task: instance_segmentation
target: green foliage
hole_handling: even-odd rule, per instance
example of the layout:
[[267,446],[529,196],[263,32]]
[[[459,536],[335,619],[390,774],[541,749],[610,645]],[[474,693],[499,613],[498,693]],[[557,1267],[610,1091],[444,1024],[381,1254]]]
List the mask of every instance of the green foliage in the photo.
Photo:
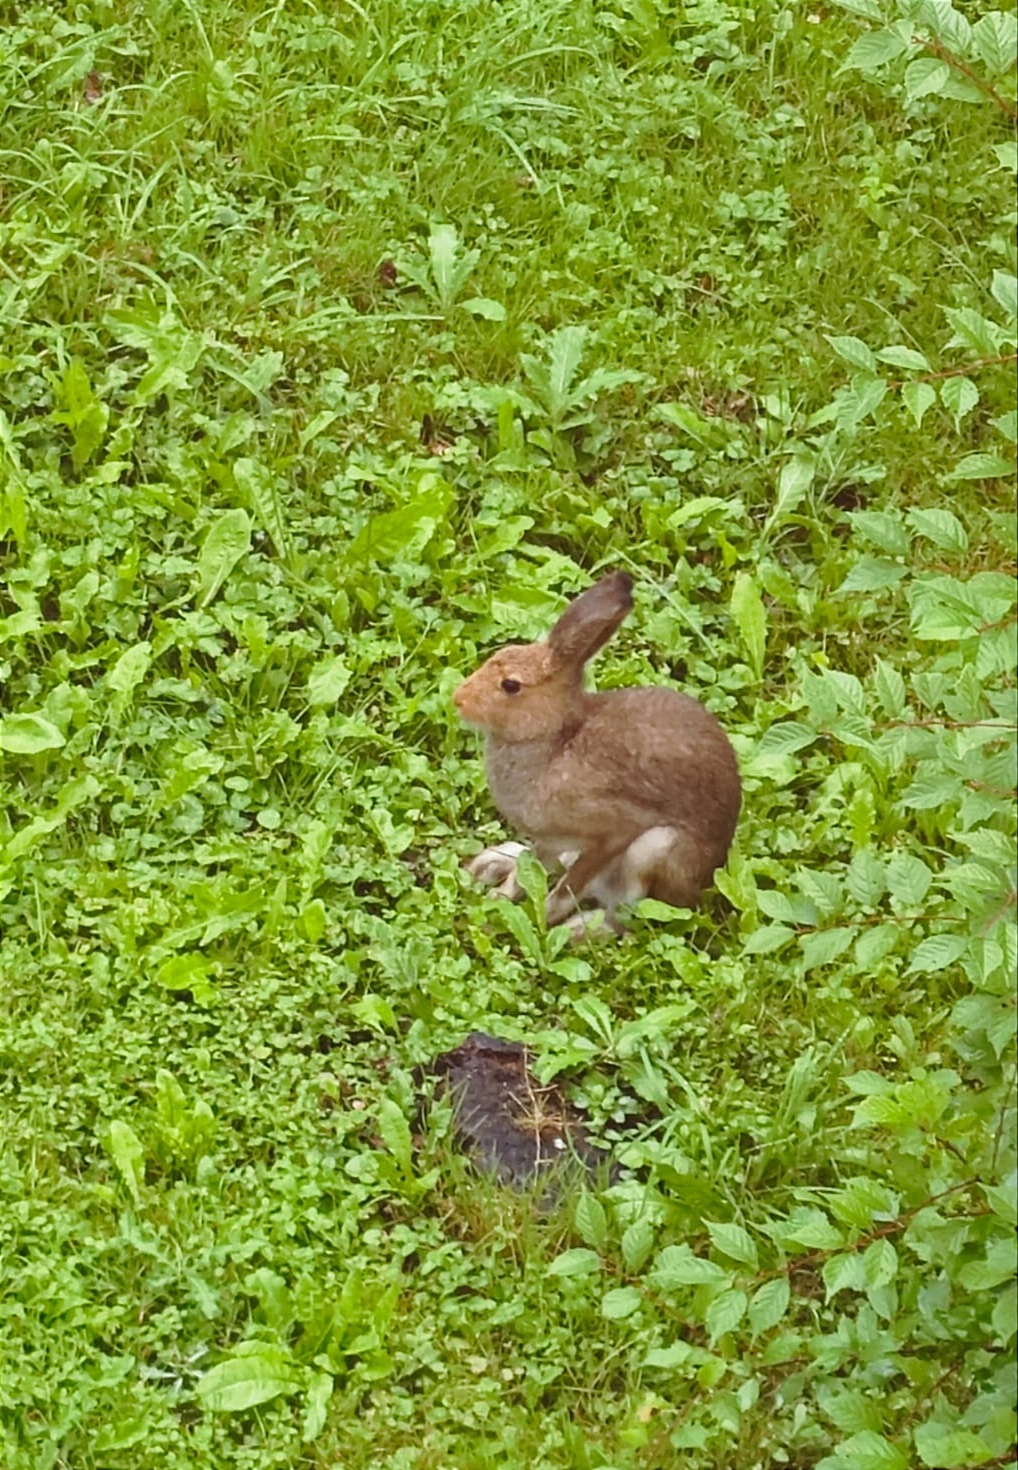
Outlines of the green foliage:
[[[3,754],[0,1256],[4,1262],[0,1458],[14,1470],[230,1467],[814,1467],[818,1470],[1009,1465],[1015,1446],[1015,762],[1015,16],[987,5],[851,0],[838,9],[728,3],[259,5],[1,4],[0,738]],[[499,835],[476,746],[449,706],[454,685],[496,643],[539,636],[567,598],[612,564],[635,572],[638,609],[598,667],[603,683],[674,682],[702,697],[733,733],[745,780],[745,809],[717,901],[696,916],[644,901],[626,942],[576,949],[541,921],[548,877],[525,860],[518,907],[474,889],[459,859]],[[466,1170],[426,1064],[476,1029],[527,1041],[537,1076],[566,1090],[618,1171],[528,1200]]]

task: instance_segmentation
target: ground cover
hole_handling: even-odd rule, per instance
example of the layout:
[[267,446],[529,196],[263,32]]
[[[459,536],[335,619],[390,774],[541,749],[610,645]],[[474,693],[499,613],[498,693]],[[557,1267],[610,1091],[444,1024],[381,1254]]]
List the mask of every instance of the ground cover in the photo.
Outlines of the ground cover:
[[[10,1470],[242,1467],[906,1470],[1014,1463],[1015,1017],[1015,16],[985,6],[529,1],[0,3],[0,674],[4,757],[0,1420]],[[637,609],[597,667],[602,685],[670,680],[706,701],[733,735],[744,770],[745,814],[716,899],[695,917],[645,904],[624,944],[577,950],[540,924],[541,874],[518,909],[473,888],[460,859],[500,835],[472,735],[456,723],[449,693],[494,645],[540,634],[568,598],[611,566],[637,578]],[[478,1030],[527,1043],[622,1171],[572,1188],[553,1210],[475,1177],[454,1145],[448,1103],[421,1110],[422,1067]]]

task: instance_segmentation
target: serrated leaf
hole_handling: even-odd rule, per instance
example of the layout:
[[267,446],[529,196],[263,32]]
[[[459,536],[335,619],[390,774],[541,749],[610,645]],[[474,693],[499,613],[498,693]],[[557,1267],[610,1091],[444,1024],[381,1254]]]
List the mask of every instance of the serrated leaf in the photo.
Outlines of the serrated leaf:
[[826,339],[838,356],[860,371],[871,373],[875,372],[877,364],[876,356],[866,343],[854,336],[833,336],[825,334]]
[[293,1394],[300,1386],[300,1374],[288,1353],[267,1343],[245,1344],[246,1352],[239,1352],[208,1370],[197,1383],[196,1392],[206,1410],[213,1412],[242,1412],[284,1394]]
[[813,482],[816,468],[816,455],[809,451],[798,450],[784,463],[779,474],[778,487],[774,505],[765,523],[763,533],[765,537],[772,527],[780,523],[798,507],[808,492]]
[[824,1264],[822,1274],[826,1290],[826,1299],[829,1303],[841,1290],[864,1292],[867,1286],[863,1262],[858,1253],[851,1251],[831,1256]]
[[601,1259],[595,1251],[585,1248],[572,1248],[560,1253],[547,1267],[546,1274],[555,1277],[571,1277],[587,1275],[601,1272]]
[[315,1440],[324,1429],[328,1413],[328,1406],[333,1393],[334,1379],[329,1373],[317,1372],[312,1374],[307,1391],[305,1416],[302,1427],[302,1442],[308,1444]]
[[862,1254],[863,1270],[867,1287],[872,1290],[889,1284],[897,1274],[898,1258],[894,1247],[889,1239],[880,1239],[871,1243]]
[[1003,1344],[1008,1345],[1018,1332],[1018,1289],[1013,1283],[1005,1289],[996,1302],[992,1315],[992,1323],[995,1331]]
[[655,1237],[655,1228],[648,1219],[639,1219],[629,1225],[623,1233],[621,1241],[622,1258],[627,1270],[634,1273],[639,1272],[647,1261],[653,1248]]
[[1003,1283],[1013,1281],[1018,1265],[1018,1241],[1012,1232],[1007,1238],[999,1238],[990,1242],[984,1259],[966,1262],[957,1273],[957,1279],[962,1285],[975,1292],[992,1291]]
[[940,396],[945,407],[952,415],[957,433],[962,419],[978,405],[980,395],[977,386],[968,378],[962,375],[945,380],[941,385]]
[[144,1149],[138,1137],[129,1124],[120,1120],[114,1120],[109,1124],[107,1145],[108,1151],[136,1206],[140,1205],[140,1190],[144,1180]]
[[766,615],[759,586],[754,576],[748,573],[739,573],[735,579],[731,596],[731,612],[744,644],[751,669],[758,680],[762,677],[766,643]]
[[46,750],[60,748],[66,743],[65,738],[58,728],[42,716],[35,713],[6,715],[0,721],[0,754],[34,755]]
[[846,1087],[855,1094],[865,1096],[879,1096],[889,1094],[893,1089],[893,1084],[887,1079],[870,1069],[863,1068],[845,1077],[844,1082]]
[[888,862],[888,889],[906,910],[922,904],[932,882],[932,872],[923,860],[911,852],[895,853]]
[[400,1106],[394,1099],[383,1097],[378,1105],[378,1129],[381,1139],[396,1162],[405,1178],[410,1179],[413,1173],[412,1148],[412,1137],[409,1124]]
[[898,670],[878,656],[874,669],[873,680],[874,691],[885,713],[892,718],[900,718],[906,710],[906,691],[904,679]]
[[240,507],[224,512],[211,526],[204,540],[199,558],[199,606],[203,608],[211,603],[240,559],[248,552],[250,546],[251,524],[247,512]]
[[853,899],[864,908],[873,909],[886,891],[887,881],[885,866],[870,849],[862,849],[854,855],[846,873],[846,889]]
[[914,60],[906,67],[904,77],[905,96],[910,103],[929,95],[942,95],[952,79],[951,69],[946,62],[931,56],[924,56]]
[[757,929],[747,937],[743,944],[743,952],[752,955],[762,955],[772,953],[797,937],[797,930],[782,924],[772,924]]
[[884,12],[879,0],[839,0],[840,7],[868,19],[879,23],[883,16]]
[[831,918],[840,913],[844,903],[844,890],[842,882],[837,874],[817,868],[813,869],[798,869],[795,875],[795,880],[800,891],[815,907],[818,917]]
[[837,595],[885,590],[897,584],[905,574],[905,569],[902,565],[885,559],[864,555],[859,558],[836,590]]
[[767,916],[785,923],[808,922],[815,922],[817,917],[812,905],[809,906],[809,919],[798,914],[789,896],[780,890],[758,889],[756,895],[757,907]]
[[233,467],[234,482],[272,543],[277,555],[287,561],[290,555],[289,539],[281,505],[276,478],[266,466],[251,458],[242,457],[235,461]]
[[1011,444],[1018,443],[1018,410],[1013,409],[989,420],[1002,436]]
[[604,1046],[612,1046],[614,1039],[614,1018],[610,1009],[600,997],[592,994],[586,994],[577,997],[571,1002],[573,1010]]
[[587,1245],[602,1251],[607,1241],[607,1218],[604,1208],[594,1195],[585,1190],[580,1193],[574,1212],[574,1224],[578,1233]]
[[823,1413],[846,1435],[867,1430],[879,1432],[882,1421],[881,1403],[860,1390],[854,1390],[848,1387],[824,1387],[817,1395]]
[[914,532],[932,542],[941,549],[961,554],[968,550],[969,540],[963,525],[952,511],[942,508],[911,508],[906,516]]
[[781,1226],[780,1237],[788,1242],[799,1244],[809,1249],[829,1251],[839,1249],[844,1243],[844,1235],[820,1209],[801,1207],[793,1212],[787,1221]]
[[860,372],[853,376],[850,386],[839,393],[837,403],[837,418],[840,425],[846,429],[853,429],[874,414],[884,399],[888,390],[887,382],[883,378]]
[[807,972],[811,970],[834,962],[849,948],[856,936],[856,931],[848,927],[820,930],[813,933],[800,936],[799,942],[803,958],[803,970]]
[[982,1185],[983,1191],[994,1214],[1010,1226],[1018,1226],[1018,1189],[1013,1174],[1011,1180],[1003,1186]]
[[417,493],[397,510],[381,513],[371,518],[350,545],[346,554],[351,566],[367,560],[383,564],[418,560],[447,520],[453,499],[453,489],[437,476],[425,475],[421,480]]
[[941,933],[929,936],[920,942],[914,951],[908,969],[908,974],[923,973],[934,973],[944,970],[957,961],[965,952],[970,942],[966,935]]
[[713,1244],[721,1253],[738,1262],[749,1265],[756,1269],[758,1262],[757,1248],[752,1238],[744,1228],[733,1222],[705,1222]]
[[451,308],[479,258],[479,252],[474,250],[461,253],[456,229],[450,225],[438,225],[433,228],[428,240],[429,262],[439,304],[444,312]]
[[724,441],[717,420],[700,413],[690,405],[682,402],[666,401],[655,406],[654,415],[656,419],[680,430],[696,443],[709,448],[718,448]]
[[903,345],[895,344],[880,350],[876,353],[876,358],[880,361],[905,370],[925,372],[930,370],[930,364],[924,355],[916,350]]
[[933,386],[927,382],[917,381],[911,381],[904,384],[901,390],[902,399],[917,427],[921,425],[925,413],[936,401],[936,392]]
[[972,42],[980,58],[992,78],[1002,76],[1014,66],[1018,49],[1018,18],[1013,11],[1007,12],[995,10],[982,16],[972,27]]
[[998,351],[1002,331],[996,324],[972,308],[945,308],[944,312],[954,329],[952,336],[947,343],[948,347],[959,346],[968,348],[979,357],[993,357]]
[[910,548],[909,536],[900,513],[887,511],[867,511],[850,511],[849,516],[853,530],[875,545],[890,556],[906,556]]
[[307,687],[308,702],[312,707],[323,706],[335,703],[346,688],[352,676],[352,672],[348,667],[341,656],[335,655],[324,659],[314,666],[309,675]]
[[640,1293],[635,1287],[628,1286],[610,1290],[603,1295],[601,1303],[601,1315],[607,1320],[622,1320],[629,1317],[641,1307],[643,1299]]
[[747,1311],[748,1301],[746,1293],[737,1287],[722,1292],[711,1301],[705,1314],[705,1323],[712,1347],[723,1336],[732,1331],[739,1323]]
[[883,924],[874,926],[863,931],[856,940],[854,954],[856,964],[865,971],[870,971],[897,948],[902,933],[900,926],[892,924]]
[[32,849],[44,836],[57,829],[68,817],[72,811],[97,795],[101,788],[95,777],[90,775],[70,782],[63,786],[56,801],[46,814],[35,817],[6,839],[1,853],[8,862],[12,862]]
[[898,1213],[898,1198],[888,1186],[872,1179],[861,1177],[848,1182],[843,1189],[830,1196],[828,1200],[829,1206],[837,1218],[862,1230],[869,1230],[878,1216],[893,1217]]
[[671,1291],[687,1285],[714,1284],[729,1281],[729,1273],[716,1263],[695,1255],[688,1245],[666,1246],[658,1253],[649,1280],[657,1290]]
[[948,803],[955,803],[962,797],[963,789],[959,778],[954,774],[942,771],[935,762],[921,762],[915,778],[901,795],[902,805],[914,810],[931,810],[945,807]]
[[972,25],[951,0],[922,0],[916,14],[921,24],[928,26],[941,42],[957,56],[964,56],[972,45]]
[[548,375],[549,399],[548,407],[554,421],[569,406],[571,399],[570,391],[583,354],[587,333],[585,327],[567,325],[560,328],[552,335],[549,346]]
[[781,722],[769,727],[760,738],[756,745],[754,752],[755,757],[772,758],[792,754],[811,744],[818,738],[816,732],[809,727],[795,722]]
[[172,992],[191,991],[197,999],[203,992],[211,992],[208,979],[211,969],[211,961],[198,950],[168,955],[160,964],[156,972],[157,982]]
[[951,1013],[952,1024],[966,1037],[977,1037],[979,1032],[985,1032],[999,1060],[1006,1048],[1013,1043],[1015,1015],[1014,1006],[1001,997],[981,994],[963,996],[956,1004]]
[[839,1470],[910,1470],[908,1457],[904,1451],[881,1434],[870,1430],[863,1430],[838,1444],[836,1463]]
[[121,655],[108,674],[106,680],[107,688],[119,696],[117,703],[121,706],[125,705],[136,688],[143,680],[151,664],[152,646],[149,641],[141,641],[128,649]]
[[872,74],[907,51],[909,44],[908,33],[900,25],[865,33],[854,42],[841,69],[857,69],[866,74]]
[[923,1465],[938,1470],[966,1470],[970,1467],[977,1467],[994,1458],[993,1452],[982,1437],[964,1428],[946,1426],[942,1423],[929,1422],[916,1428],[913,1435],[915,1446]]
[[1008,316],[1013,319],[1018,315],[1018,278],[1013,274],[994,270],[991,290],[994,297]]
[[687,1342],[681,1339],[667,1346],[648,1349],[643,1360],[644,1367],[671,1371],[686,1364],[691,1360],[700,1361],[697,1350]]
[[761,1285],[754,1293],[748,1304],[748,1316],[752,1335],[756,1337],[778,1324],[784,1316],[790,1303],[791,1293],[787,1277],[783,1275]]

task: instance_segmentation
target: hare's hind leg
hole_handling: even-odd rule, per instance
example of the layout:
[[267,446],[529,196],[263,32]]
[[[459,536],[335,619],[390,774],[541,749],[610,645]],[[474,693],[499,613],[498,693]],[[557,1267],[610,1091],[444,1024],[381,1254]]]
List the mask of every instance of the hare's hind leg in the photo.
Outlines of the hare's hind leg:
[[563,853],[560,860],[566,865],[566,871],[548,897],[546,905],[546,922],[550,928],[561,924],[578,909],[585,898],[593,897],[599,899],[601,890],[598,885],[602,875],[613,868],[619,856],[620,848],[626,848],[626,838],[619,843],[618,839],[601,838],[587,845],[579,854]]
[[702,856],[691,838],[675,826],[665,825],[651,827],[626,843],[621,850],[605,841],[587,848],[569,865],[565,874],[548,897],[546,915],[549,926],[567,923],[576,940],[597,932],[598,925],[578,910],[581,900],[593,900],[604,912],[604,925],[609,932],[622,933],[625,929],[617,917],[617,908],[650,896],[678,907],[694,907],[704,884]]
[[592,880],[587,891],[605,910],[609,923],[616,926],[615,911],[621,905],[632,904],[649,895],[681,907],[694,905],[699,892],[690,870],[696,856],[682,832],[673,826],[661,825],[646,830],[631,842],[619,856]]
[[486,849],[463,863],[467,870],[478,882],[515,902],[524,896],[516,878],[517,861],[521,853],[527,850],[525,844],[513,841],[507,841]]
[[705,856],[702,846],[689,834],[681,829],[658,829],[651,832],[672,831],[672,841],[656,861],[649,862],[643,868],[646,895],[678,908],[697,909],[702,891],[711,883],[715,865]]

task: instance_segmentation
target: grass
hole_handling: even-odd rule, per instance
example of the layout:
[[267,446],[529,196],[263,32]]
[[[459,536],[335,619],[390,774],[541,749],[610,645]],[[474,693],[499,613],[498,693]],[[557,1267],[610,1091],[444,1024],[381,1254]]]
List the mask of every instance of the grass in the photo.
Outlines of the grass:
[[[911,92],[906,57],[864,71],[844,65],[870,27],[852,10],[724,3],[225,4],[0,4],[0,525],[5,828],[1,1050],[4,1458],[13,1470],[288,1466],[864,1469],[1013,1463],[1014,927],[1013,135],[1006,17],[965,38],[948,7],[938,41],[993,83],[999,100]],[[674,682],[706,701],[733,735],[744,768],[745,811],[719,896],[697,917],[646,906],[622,945],[569,951],[539,923],[539,886],[514,910],[471,887],[459,860],[502,833],[450,690],[496,644],[540,635],[567,597],[612,565],[638,577],[638,609],[598,668],[603,683]],[[619,1178],[574,1187],[553,1211],[471,1174],[425,1069],[474,1029],[526,1041],[620,1162]]]

